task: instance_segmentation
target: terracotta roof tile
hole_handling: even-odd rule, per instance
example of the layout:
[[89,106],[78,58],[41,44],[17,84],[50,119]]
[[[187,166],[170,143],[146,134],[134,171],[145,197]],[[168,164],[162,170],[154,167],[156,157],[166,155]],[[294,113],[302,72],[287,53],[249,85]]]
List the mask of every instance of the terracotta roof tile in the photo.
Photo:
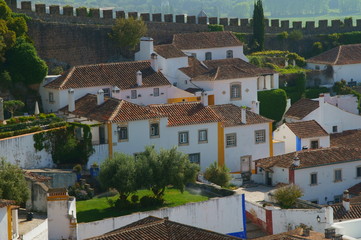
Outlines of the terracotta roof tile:
[[344,148],[340,147],[339,148],[333,147],[335,148],[325,148],[304,150],[300,151],[272,157],[260,159],[256,161],[257,166],[262,168],[267,169],[274,167],[274,166],[286,168],[294,167],[293,164],[293,159],[297,156],[300,160],[300,166],[295,168],[307,168],[319,166],[324,165],[335,164],[344,162],[349,161],[361,161],[361,149]]
[[238,238],[194,227],[164,219],[157,218],[148,216],[149,220],[146,218],[126,226],[117,230],[111,232],[98,237],[90,238],[92,240],[139,240],[143,239],[156,240],[162,239],[163,240],[181,240],[185,239],[200,240],[216,240],[239,239]]
[[357,196],[357,195],[361,195],[361,182],[347,189],[349,192],[349,194]]
[[324,136],[328,136],[329,134],[314,120],[309,120],[311,121],[306,121],[290,123],[286,123],[286,127],[287,125],[293,133],[300,138],[307,138]]
[[136,79],[136,72],[141,70],[143,79],[143,85],[140,87],[153,87],[157,86],[170,85],[169,81],[164,76],[161,72],[155,72],[152,68],[149,61],[136,61],[134,62],[124,62],[100,64],[93,65],[77,66],[74,67],[53,81],[45,85],[46,88],[64,89],[75,88],[95,87],[100,86],[116,86],[123,89],[137,88]]
[[342,45],[329,50],[318,55],[307,60],[307,62],[313,63],[326,64],[335,65],[339,65],[354,64],[361,63],[361,44],[351,44],[349,45]]
[[345,211],[347,210],[343,207],[342,203],[338,203],[338,204],[331,205],[331,206],[333,210],[333,217],[335,220],[344,219],[342,220],[351,219],[356,219],[361,218],[361,203],[350,203],[350,211]]
[[357,148],[361,148],[361,131],[360,129],[358,130],[350,130],[344,131],[341,133],[335,133],[330,135],[330,139],[331,147],[346,147]]
[[[75,101],[75,111],[72,112],[72,114],[101,122],[120,122],[140,120],[151,119],[153,118],[166,117],[161,114],[155,112],[148,108],[122,100],[117,99],[113,98],[105,98],[103,103],[97,106],[97,96],[93,94],[88,94],[83,97]],[[63,112],[68,113],[68,106],[58,110]]]
[[187,125],[207,123],[216,122],[220,121],[219,117],[212,111],[210,107],[204,107],[201,103],[197,102],[192,102],[188,103],[179,103],[167,104],[151,105],[147,106],[152,110],[168,117],[168,125],[171,126]]
[[47,182],[53,178],[51,177],[41,175],[28,171],[24,171],[24,174],[25,178],[26,178],[33,181],[40,182]]
[[15,201],[11,200],[0,199],[0,208],[6,207],[8,206],[15,205],[16,203]]
[[154,46],[154,51],[159,55],[167,59],[172,58],[184,57],[188,56],[186,55],[179,49],[173,45],[171,44],[165,44],[163,45],[158,45]]
[[230,79],[251,77],[255,77],[266,74],[273,74],[276,72],[271,69],[267,68],[260,68],[243,60],[238,58],[234,58],[217,60],[208,60],[201,62],[193,57],[189,57],[189,67],[180,68],[181,71],[191,78],[196,81],[203,80],[211,81],[216,80],[223,80]]
[[247,110],[246,111],[246,124],[241,123],[242,113],[242,107],[239,107],[232,104],[226,104],[222,105],[216,105],[208,106],[217,114],[224,124],[225,128],[226,127],[241,125],[247,125],[264,123],[273,122],[273,120],[264,117],[251,111]]
[[313,240],[322,240],[326,239],[323,233],[316,232],[314,231],[310,231],[310,235],[308,236],[303,236],[303,229],[301,228],[297,228],[297,229],[282,233],[266,236],[258,238],[254,238],[254,240],[301,240],[299,239],[306,240],[308,239]]
[[231,32],[227,31],[223,31],[219,32],[210,32],[188,33],[173,34],[173,44],[178,48],[183,50],[192,49],[216,48],[222,47],[241,46],[244,44]]
[[291,105],[291,106],[287,112],[285,113],[285,117],[298,119],[301,120],[313,111],[317,109],[319,107],[319,103],[320,102],[309,99],[303,98],[305,99],[301,99],[295,103]]

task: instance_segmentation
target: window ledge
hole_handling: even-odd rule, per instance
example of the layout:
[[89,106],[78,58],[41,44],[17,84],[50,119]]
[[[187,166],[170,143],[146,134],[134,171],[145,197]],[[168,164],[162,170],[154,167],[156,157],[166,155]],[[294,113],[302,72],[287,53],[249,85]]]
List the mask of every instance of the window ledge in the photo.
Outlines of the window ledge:
[[226,148],[238,147],[235,145],[229,145],[231,146],[226,146]]
[[178,146],[188,146],[190,144],[188,143],[179,143]]
[[344,181],[342,180],[334,180],[333,182],[335,183]]
[[130,140],[126,139],[120,139],[122,140],[118,140],[118,142],[128,142]]
[[151,139],[158,138],[160,138],[160,135],[153,135],[155,136],[150,136]]
[[209,142],[206,140],[204,141],[198,141],[198,144],[205,144]]

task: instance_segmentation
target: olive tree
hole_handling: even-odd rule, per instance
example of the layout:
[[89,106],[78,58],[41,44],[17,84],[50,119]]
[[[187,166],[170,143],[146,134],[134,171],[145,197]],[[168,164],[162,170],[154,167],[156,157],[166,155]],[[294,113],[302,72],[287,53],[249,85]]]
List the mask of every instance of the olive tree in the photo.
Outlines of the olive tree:
[[303,192],[301,188],[297,185],[292,184],[278,189],[274,192],[274,197],[279,205],[283,208],[287,209],[288,208],[294,207],[296,200],[302,196],[303,196]]

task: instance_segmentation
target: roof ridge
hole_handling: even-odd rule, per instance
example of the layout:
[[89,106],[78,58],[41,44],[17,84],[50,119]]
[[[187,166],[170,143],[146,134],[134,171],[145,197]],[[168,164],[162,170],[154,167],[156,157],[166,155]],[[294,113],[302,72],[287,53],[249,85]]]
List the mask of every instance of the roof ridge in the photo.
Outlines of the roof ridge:
[[216,69],[216,72],[214,76],[213,80],[216,80],[217,79],[219,74],[220,74],[220,67],[219,65]]
[[338,51],[338,53],[336,59],[333,64],[336,64],[340,56],[342,48],[343,45],[340,45]]
[[113,112],[111,116],[109,117],[108,121],[113,121],[119,111],[124,104],[124,102],[125,101],[121,100],[117,107]]
[[62,83],[59,88],[61,88],[66,84],[70,77],[74,72],[76,67],[74,67],[76,66],[72,67],[68,74],[67,73],[66,77]]

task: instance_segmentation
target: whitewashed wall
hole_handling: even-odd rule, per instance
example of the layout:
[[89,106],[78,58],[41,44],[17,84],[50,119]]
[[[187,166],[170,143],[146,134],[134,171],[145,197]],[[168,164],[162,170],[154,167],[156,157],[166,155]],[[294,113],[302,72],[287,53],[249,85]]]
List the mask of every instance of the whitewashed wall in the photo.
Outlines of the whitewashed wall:
[[285,125],[287,124],[283,124],[277,128],[273,133],[274,139],[280,141],[284,141],[285,143],[285,153],[296,151],[296,135]]
[[247,201],[247,198],[245,203],[246,211],[254,217],[260,220],[265,223],[266,223],[266,210],[261,204],[254,202]]
[[192,49],[182,50],[185,54],[190,56],[193,52],[197,55],[196,58],[201,61],[205,61],[205,53],[207,52],[211,52],[212,54],[212,60],[225,59],[227,58],[226,52],[229,50],[233,50],[233,58],[239,58],[243,60],[248,62],[249,61],[243,52],[243,46],[236,46],[232,47],[224,47],[216,48],[196,49]]
[[320,137],[306,138],[302,138],[301,141],[301,147],[307,146],[310,150],[311,146],[311,141],[315,141],[318,140],[319,144],[319,148],[325,148],[330,147],[330,137],[328,136],[322,136]]
[[4,139],[0,139],[0,158],[4,157],[6,161],[12,163],[10,164],[15,164],[22,168],[30,169],[33,168],[41,168],[52,167],[53,165],[51,154],[47,153],[44,149],[41,151],[37,151],[34,147],[34,142],[33,137],[34,133],[30,133],[25,135],[17,136]]
[[361,223],[361,219],[353,219],[355,220],[351,220],[334,223],[331,227],[336,228],[336,232],[337,234],[341,234],[343,235],[343,239],[348,240],[356,240],[361,238],[361,233],[360,229]]
[[8,226],[7,211],[7,207],[4,207],[0,208],[0,230],[1,228],[0,235],[0,239],[8,239]]
[[333,66],[334,72],[334,81],[340,81],[343,79],[347,81],[347,82],[351,81],[352,78],[354,82],[355,81],[358,81],[356,82],[361,83],[361,64],[359,63],[357,64],[339,65],[335,65]]
[[96,236],[98,236],[149,216],[153,216],[162,218],[169,217],[169,220],[225,234],[243,231],[244,227],[243,209],[242,202],[243,195],[236,194],[228,197],[218,198],[214,198],[207,201],[193,203],[171,208],[163,208],[158,210],[145,212],[140,212],[125,216],[86,223],[82,223],[78,224],[78,239],[80,240]]
[[275,140],[273,140],[273,156],[277,156],[280,155],[285,154],[285,141]]
[[171,58],[166,59],[161,56],[158,55],[158,66],[160,70],[163,74],[168,80],[172,84],[176,82],[177,82],[178,78],[177,77],[177,73],[179,68],[188,67],[188,58],[186,55],[185,57]]
[[45,221],[22,236],[22,240],[48,240],[48,220],[46,219]]

